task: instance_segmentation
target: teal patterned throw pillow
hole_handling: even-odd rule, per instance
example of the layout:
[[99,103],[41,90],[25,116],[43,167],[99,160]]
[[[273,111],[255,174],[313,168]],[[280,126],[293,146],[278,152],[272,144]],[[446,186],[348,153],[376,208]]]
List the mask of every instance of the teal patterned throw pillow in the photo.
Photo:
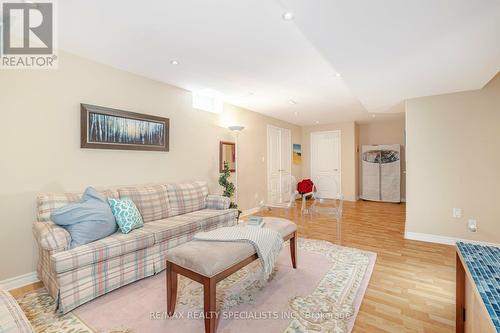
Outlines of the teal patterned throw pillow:
[[118,199],[108,198],[108,202],[111,208],[114,217],[122,233],[126,234],[130,232],[131,230],[142,227],[144,225],[142,217],[140,213],[134,203],[130,198],[124,198]]

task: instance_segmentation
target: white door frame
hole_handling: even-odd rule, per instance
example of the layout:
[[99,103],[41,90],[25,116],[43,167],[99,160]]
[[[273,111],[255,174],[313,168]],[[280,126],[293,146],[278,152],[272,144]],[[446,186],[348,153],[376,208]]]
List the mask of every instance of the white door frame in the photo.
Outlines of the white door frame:
[[[287,128],[282,128],[272,125],[267,125],[266,133],[266,137],[267,157],[267,178],[266,176],[267,184],[267,192],[268,194],[270,190],[271,192],[270,183],[271,185],[270,178],[271,173],[270,170],[270,156],[269,135],[269,131],[271,128],[279,130],[286,130],[288,134],[289,138],[290,145],[289,149],[288,168],[291,176],[292,174],[291,162],[292,158],[292,147],[291,134],[291,130]],[[284,162],[281,159],[282,154],[280,152],[280,163]],[[281,141],[281,135],[280,138],[280,150],[282,146]],[[281,169],[283,169],[282,166]],[[280,176],[281,178],[281,173]]]
[[310,176],[312,179],[313,167],[312,153],[313,139],[313,134],[321,134],[338,133],[339,143],[338,142],[339,147],[338,151],[339,151],[338,157],[339,161],[339,189],[340,193],[343,193],[342,188],[342,162],[341,157],[342,153],[341,138],[341,130],[339,129],[340,130],[320,131],[310,132],[310,150],[309,154],[310,166]]

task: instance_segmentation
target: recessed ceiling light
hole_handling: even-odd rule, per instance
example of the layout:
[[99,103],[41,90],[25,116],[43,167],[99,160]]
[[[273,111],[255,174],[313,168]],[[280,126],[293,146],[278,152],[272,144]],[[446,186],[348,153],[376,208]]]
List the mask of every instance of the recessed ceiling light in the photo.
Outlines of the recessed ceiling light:
[[291,12],[287,11],[289,12],[285,12],[282,14],[282,18],[287,21],[293,20],[295,16],[293,12]]
[[174,65],[178,65],[179,63],[179,61],[177,60],[172,60],[171,59],[170,64]]
[[289,100],[289,104],[294,105],[298,104],[297,103],[297,102],[291,99]]

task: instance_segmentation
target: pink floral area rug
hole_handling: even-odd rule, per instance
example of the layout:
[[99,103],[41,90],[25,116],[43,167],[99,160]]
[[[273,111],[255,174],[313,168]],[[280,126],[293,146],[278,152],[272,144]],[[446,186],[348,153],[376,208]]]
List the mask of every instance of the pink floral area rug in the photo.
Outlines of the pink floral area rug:
[[[280,254],[272,280],[266,282],[261,279],[261,268],[258,260],[249,265],[217,284],[217,299],[219,315],[218,333],[282,332],[286,333],[317,332],[351,332],[376,260],[375,253],[335,245],[325,241],[305,239],[298,239],[298,269],[291,268],[289,247],[287,242]],[[173,317],[167,317],[166,309],[165,271],[159,275],[142,280],[119,289],[86,304],[63,316],[55,314],[53,301],[44,289],[27,294],[18,301],[37,331],[43,333],[82,333],[86,332],[113,333],[123,332],[130,333],[178,333],[204,333],[203,308],[203,290],[200,284],[180,276],[176,312]]]

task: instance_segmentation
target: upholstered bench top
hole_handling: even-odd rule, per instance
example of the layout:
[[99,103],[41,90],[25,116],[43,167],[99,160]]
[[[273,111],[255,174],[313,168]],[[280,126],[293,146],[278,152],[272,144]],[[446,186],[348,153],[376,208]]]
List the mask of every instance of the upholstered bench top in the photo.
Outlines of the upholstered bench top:
[[[194,240],[183,244],[168,251],[166,257],[167,260],[177,265],[200,274],[207,277],[212,277],[232,266],[240,262],[256,253],[254,248],[250,243],[202,241]],[[270,217],[264,217],[265,223],[263,227],[272,229],[278,232],[284,238],[297,230],[297,225],[287,219]]]

